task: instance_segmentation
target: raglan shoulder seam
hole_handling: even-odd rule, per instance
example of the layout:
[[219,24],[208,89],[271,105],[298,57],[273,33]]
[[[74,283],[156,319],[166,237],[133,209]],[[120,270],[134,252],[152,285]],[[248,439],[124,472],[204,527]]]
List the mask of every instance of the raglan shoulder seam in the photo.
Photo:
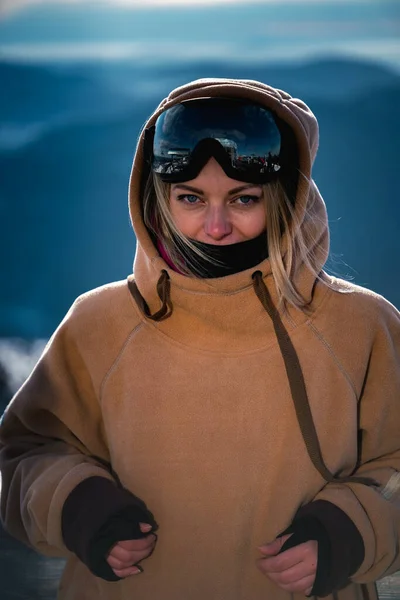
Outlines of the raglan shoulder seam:
[[[70,316],[70,322],[69,326],[74,328],[76,334],[76,328],[79,328],[79,323],[81,319],[87,318],[87,312],[91,302],[95,301],[97,306],[101,306],[104,301],[110,302],[114,294],[125,294],[126,298],[123,302],[128,301],[128,306],[132,309],[130,301],[131,297],[125,280],[118,282],[114,282],[87,292],[78,297],[71,307],[66,319]],[[100,375],[99,382],[96,387],[96,394],[100,404],[102,399],[104,388],[111,373],[115,369],[123,354],[125,349],[134,335],[145,324],[135,312],[132,312],[132,319],[130,323],[126,323],[125,332],[121,331],[121,338],[119,342],[107,358]]]
[[358,402],[358,396],[356,386],[349,374],[335,352],[332,347],[320,331],[316,326],[312,320],[308,321],[308,325],[313,334],[326,349],[339,370],[342,374],[350,386],[353,392],[355,397]]
[[121,346],[116,356],[108,369],[105,374],[100,385],[99,392],[99,399],[100,405],[102,401],[103,392],[108,380],[117,367],[125,351],[131,340],[136,334],[144,325],[144,321],[141,321],[130,331]]

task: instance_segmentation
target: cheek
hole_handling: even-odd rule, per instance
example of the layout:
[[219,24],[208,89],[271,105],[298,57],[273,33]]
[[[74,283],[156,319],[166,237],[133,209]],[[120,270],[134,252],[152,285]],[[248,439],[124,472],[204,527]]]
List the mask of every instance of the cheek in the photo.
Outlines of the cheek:
[[247,214],[242,215],[242,217],[237,225],[238,227],[246,237],[251,238],[256,237],[264,231],[266,227],[266,218],[265,209],[263,205],[257,205],[254,209]]
[[177,203],[171,202],[170,208],[171,214],[172,219],[177,229],[184,235],[188,237],[193,237],[193,234],[196,230],[196,220],[192,214]]

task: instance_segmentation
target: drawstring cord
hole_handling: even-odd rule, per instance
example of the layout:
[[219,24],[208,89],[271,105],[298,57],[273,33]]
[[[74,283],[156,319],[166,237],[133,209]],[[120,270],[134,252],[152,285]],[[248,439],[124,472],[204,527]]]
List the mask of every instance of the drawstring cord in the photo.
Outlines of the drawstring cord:
[[161,321],[166,319],[171,316],[173,309],[170,297],[170,279],[166,270],[162,270],[156,286],[158,296],[161,302],[161,308],[153,314],[151,314],[150,310],[145,300],[140,293],[136,283],[133,278],[129,278],[128,281],[129,290],[140,308],[147,318],[156,321]]
[[356,482],[366,485],[379,485],[373,479],[365,477],[355,477],[349,476],[341,478],[337,478],[329,471],[324,462],[307,394],[304,377],[296,351],[281,319],[278,311],[273,303],[269,292],[264,282],[262,272],[256,271],[252,274],[253,286],[256,295],[271,319],[284,362],[296,414],[300,428],[310,459],[323,478],[328,482],[352,483]]
[[[312,463],[326,482],[359,483],[371,486],[379,486],[377,482],[368,477],[348,476],[341,478],[335,477],[326,466],[323,459],[317,433],[313,419],[305,384],[304,377],[297,354],[289,335],[280,317],[279,312],[273,303],[269,292],[264,282],[262,271],[255,271],[252,275],[253,286],[256,296],[271,319],[284,363],[298,422],[307,451]],[[162,270],[161,274],[157,282],[157,293],[161,302],[161,308],[152,315],[145,300],[141,295],[133,278],[128,278],[128,285],[132,295],[146,317],[154,321],[162,321],[171,316],[173,309],[170,297],[170,279],[166,270]]]

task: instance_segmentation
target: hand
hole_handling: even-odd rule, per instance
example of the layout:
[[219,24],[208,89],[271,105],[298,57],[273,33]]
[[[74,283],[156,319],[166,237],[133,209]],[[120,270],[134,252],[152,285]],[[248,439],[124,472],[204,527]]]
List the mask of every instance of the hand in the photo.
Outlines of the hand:
[[259,547],[263,557],[257,561],[258,568],[271,580],[276,583],[279,587],[288,592],[310,594],[316,577],[318,552],[318,541],[311,540],[289,549],[278,555],[279,551],[291,534],[276,539],[272,542]]
[[[140,573],[144,570],[136,564],[146,558],[153,552],[157,538],[155,534],[149,534],[142,538],[133,540],[120,541],[112,547],[107,558],[108,563],[117,577],[123,578]],[[140,523],[140,528],[143,533],[151,532],[152,527],[150,524],[144,523]]]

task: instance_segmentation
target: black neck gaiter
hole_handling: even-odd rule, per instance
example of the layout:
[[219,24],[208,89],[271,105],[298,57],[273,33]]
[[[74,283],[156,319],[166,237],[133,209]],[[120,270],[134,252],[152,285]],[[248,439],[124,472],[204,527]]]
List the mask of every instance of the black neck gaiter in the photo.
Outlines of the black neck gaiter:
[[183,257],[192,271],[197,277],[206,278],[214,278],[221,277],[237,273],[255,266],[268,257],[268,252],[267,235],[265,231],[257,237],[246,241],[228,245],[214,245],[208,244],[194,240],[190,240],[194,245],[213,261],[212,262],[195,254],[190,248],[185,247],[182,252]]

